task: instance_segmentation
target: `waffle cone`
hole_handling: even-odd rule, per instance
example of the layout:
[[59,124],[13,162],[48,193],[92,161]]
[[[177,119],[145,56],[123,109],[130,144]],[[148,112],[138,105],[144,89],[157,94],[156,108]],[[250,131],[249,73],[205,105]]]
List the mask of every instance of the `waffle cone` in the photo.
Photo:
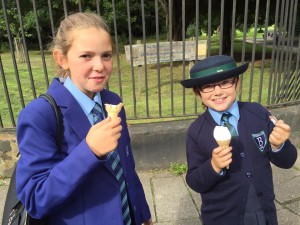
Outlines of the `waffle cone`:
[[115,119],[118,115],[118,113],[116,112],[111,112],[107,114],[109,115],[108,116],[112,118],[113,119]]
[[223,141],[217,140],[216,140],[219,146],[229,147],[231,139]]
[[119,103],[118,105],[105,104],[105,108],[109,117],[112,117],[110,118],[115,119],[117,117],[123,106],[123,103]]
[[[231,139],[223,141],[216,140],[219,146],[228,147],[229,147],[229,146]],[[225,169],[229,169],[229,165],[225,167],[227,168]]]

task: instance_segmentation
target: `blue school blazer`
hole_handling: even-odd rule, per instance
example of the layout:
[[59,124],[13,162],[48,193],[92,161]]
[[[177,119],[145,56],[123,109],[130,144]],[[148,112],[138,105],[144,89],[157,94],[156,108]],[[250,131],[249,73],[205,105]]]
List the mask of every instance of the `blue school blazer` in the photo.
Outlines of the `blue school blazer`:
[[217,124],[212,117],[208,110],[193,122],[189,128],[186,143],[187,151],[188,171],[186,177],[187,184],[195,191],[201,194],[202,200],[201,212],[203,221],[205,225],[222,225],[243,224],[243,219],[250,185],[250,181],[254,184],[259,200],[265,213],[269,225],[277,225],[276,209],[274,203],[275,196],[274,192],[272,174],[271,163],[281,168],[291,168],[297,159],[297,150],[288,139],[282,149],[278,152],[273,152],[269,143],[268,138],[274,127],[269,117],[270,113],[258,103],[248,103],[238,102],[240,117],[238,124],[238,130],[239,136],[232,138],[230,145],[233,147],[232,154],[232,162],[228,170],[222,175],[216,173],[211,164],[212,150],[218,146],[213,136],[213,131]]
[[[58,79],[54,79],[48,91],[55,99],[61,110],[64,129],[62,152],[58,151],[56,144],[56,119],[53,110],[48,102],[41,98],[35,99],[22,110],[18,118],[17,133],[17,139],[21,156],[17,165],[17,194],[32,217],[37,218],[48,217],[50,225],[123,225],[122,218],[121,203],[119,191],[119,185],[106,158],[99,158],[95,156],[87,144],[85,138],[91,125],[80,106],[68,90],[60,83]],[[128,195],[134,217],[135,223],[139,224],[150,219],[150,212],[141,183],[135,170],[135,166],[131,148],[129,134],[126,123],[125,112],[123,108],[120,114],[123,129],[118,145],[121,163],[123,167],[128,190]],[[121,100],[116,94],[104,89],[101,93],[102,103],[118,104]]]

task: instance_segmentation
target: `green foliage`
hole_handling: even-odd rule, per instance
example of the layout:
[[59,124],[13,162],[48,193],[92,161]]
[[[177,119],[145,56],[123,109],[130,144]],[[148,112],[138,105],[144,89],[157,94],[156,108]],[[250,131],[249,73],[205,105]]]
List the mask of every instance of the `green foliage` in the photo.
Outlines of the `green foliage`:
[[[119,1],[115,1],[115,15],[113,11],[112,1],[108,0],[98,0],[99,4],[100,15],[106,20],[109,25],[113,35],[117,30],[117,35],[128,35],[129,30],[128,25],[128,10],[130,13],[130,18],[131,34],[135,37],[143,37],[143,15],[145,20],[145,31],[147,36],[156,35],[155,1],[144,1],[144,13],[142,16],[141,3],[139,0],[130,0],[129,10],[125,0]],[[23,0],[19,2],[25,35],[28,39],[27,42],[30,50],[36,47],[37,34],[36,27],[35,14],[32,0]],[[42,41],[45,45],[51,41],[51,33],[49,36],[50,26],[50,10],[46,0],[35,0],[35,5]],[[19,20],[18,9],[15,1],[5,1],[6,11],[9,27],[13,37],[20,37],[21,32]],[[187,37],[195,36],[196,12],[196,5],[195,1],[186,1],[185,5],[186,9],[185,28]],[[174,39],[182,37],[181,32],[182,21],[181,14],[182,0],[174,0],[172,9],[174,14],[172,24]],[[168,5],[169,1],[161,0],[158,5],[158,14],[159,32],[164,33],[168,31],[167,23],[168,21]],[[207,8],[208,10],[208,0],[199,1],[199,36],[202,32],[207,33],[208,25]],[[57,27],[60,21],[65,16],[63,0],[51,0],[51,9],[54,26]],[[220,2],[214,2],[212,9],[211,33],[214,34],[220,25]],[[237,1],[236,10],[236,29],[242,31],[244,24],[244,19],[245,1]],[[0,43],[7,42],[7,35],[5,22],[3,12],[2,2],[0,2]],[[249,0],[247,26],[247,30],[253,26],[255,18],[256,0]],[[259,27],[263,27],[265,22],[266,0],[260,0],[259,17],[258,23]],[[97,8],[96,1],[81,1],[80,9],[83,11],[89,11],[96,12]],[[68,14],[79,10],[79,0],[68,0],[66,3],[66,9]],[[270,25],[274,24],[276,1],[270,1],[269,22]],[[227,0],[225,6],[225,18],[230,17],[231,9],[232,0]],[[298,12],[296,22],[296,34],[300,29],[300,17]],[[225,21],[224,30],[230,29],[231,23]],[[116,19],[117,25],[116,30],[114,26],[114,19]],[[300,4],[298,4],[298,11],[300,11]]]
[[187,171],[187,164],[185,163],[180,164],[176,163],[171,163],[170,165],[170,169],[173,174],[177,176],[179,176],[185,174]]
[[[51,16],[50,11],[51,9],[54,27],[57,28],[61,20],[65,16],[63,0],[51,0],[51,8],[50,10],[46,0],[35,0],[36,13],[34,9],[32,0],[23,0],[18,3],[20,3],[20,8],[23,25],[23,30],[27,39],[26,41],[29,49],[33,50],[38,49],[37,43],[38,33],[36,29],[36,16],[38,21],[41,40],[45,47],[51,40],[52,34],[48,32],[51,30],[50,18]],[[113,11],[112,1],[108,0],[101,0],[99,3],[99,13],[106,21],[110,28],[112,35],[115,35],[115,31],[117,31],[117,35],[126,35],[128,40],[128,28],[127,1],[115,1],[115,15]],[[5,10],[6,17],[4,17],[2,2],[0,2],[0,43],[7,43],[7,30],[5,20],[7,18],[12,37],[21,37],[21,31],[19,19],[18,9],[15,1],[6,1],[6,12]],[[141,2],[138,0],[130,0],[130,23],[132,35],[141,37],[143,34],[143,18],[141,12]],[[147,35],[155,34],[155,1],[145,1],[144,6],[144,10],[145,28]],[[97,8],[96,1],[81,1],[81,11],[97,12]],[[66,3],[67,14],[79,11],[79,0],[68,0]],[[158,13],[161,15],[159,21],[161,27],[163,27],[164,21],[164,14]],[[117,22],[117,28],[114,27],[114,18]]]
[[[197,26],[193,23],[189,25],[186,32],[186,38],[195,37],[196,35],[196,27],[194,26]],[[202,35],[202,31],[200,28],[199,31],[198,36],[201,36]]]

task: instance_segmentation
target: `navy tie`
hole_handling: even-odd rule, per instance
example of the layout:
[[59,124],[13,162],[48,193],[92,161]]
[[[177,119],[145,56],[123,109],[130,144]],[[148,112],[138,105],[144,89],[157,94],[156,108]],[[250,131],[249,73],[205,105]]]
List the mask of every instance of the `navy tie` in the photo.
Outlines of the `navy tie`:
[[223,121],[223,125],[227,127],[229,130],[232,136],[238,136],[236,129],[234,127],[229,121],[230,116],[233,116],[229,113],[223,113],[221,119]]
[[[120,187],[120,191],[122,207],[122,217],[124,225],[130,225],[131,223],[130,211],[128,201],[125,178],[124,177],[123,169],[120,162],[120,157],[117,149],[107,154],[107,156],[109,164],[110,164],[115,176],[119,183]],[[99,122],[104,119],[103,109],[102,108],[100,104],[96,103],[92,111],[93,117],[93,123],[95,124]]]

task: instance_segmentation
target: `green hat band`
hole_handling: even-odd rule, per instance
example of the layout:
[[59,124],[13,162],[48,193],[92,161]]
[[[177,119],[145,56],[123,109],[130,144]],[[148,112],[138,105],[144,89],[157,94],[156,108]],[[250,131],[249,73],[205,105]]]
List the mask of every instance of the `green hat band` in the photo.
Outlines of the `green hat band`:
[[213,74],[226,71],[237,67],[235,62],[231,62],[233,63],[230,63],[222,65],[212,68],[200,71],[196,73],[191,74],[190,77],[192,78],[196,78],[208,76],[212,74]]

